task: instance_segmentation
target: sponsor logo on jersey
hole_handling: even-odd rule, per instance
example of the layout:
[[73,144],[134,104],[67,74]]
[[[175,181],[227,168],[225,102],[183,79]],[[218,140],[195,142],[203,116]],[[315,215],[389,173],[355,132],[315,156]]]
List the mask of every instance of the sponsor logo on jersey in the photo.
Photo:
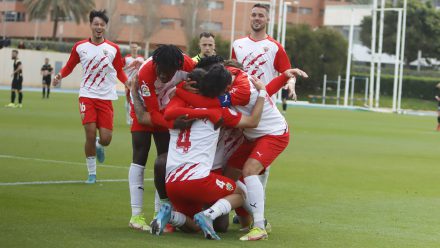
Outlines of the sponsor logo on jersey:
[[141,88],[141,92],[142,96],[147,97],[151,96],[151,94],[148,86],[144,84],[142,84]]
[[229,191],[233,191],[234,188],[232,184],[228,182],[227,184],[226,182],[226,189]]

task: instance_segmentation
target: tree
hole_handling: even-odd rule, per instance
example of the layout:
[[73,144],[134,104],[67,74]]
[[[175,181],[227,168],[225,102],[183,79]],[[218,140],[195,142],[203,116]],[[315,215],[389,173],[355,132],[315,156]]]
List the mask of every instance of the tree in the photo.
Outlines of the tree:
[[321,28],[314,30],[307,25],[295,25],[287,27],[287,32],[285,49],[291,61],[293,67],[297,67],[302,69],[307,72],[310,77],[304,84],[299,78],[298,86],[306,90],[317,90],[321,85],[322,79],[324,74],[327,74],[329,78],[335,78],[344,72],[347,55],[347,42],[339,32],[335,30],[327,28]]
[[117,12],[117,0],[108,0],[105,7],[104,8],[106,9],[108,17],[109,17],[109,22],[107,26],[108,30],[106,33],[106,38],[108,39],[116,42],[116,41],[119,36],[120,32],[122,28],[120,17],[118,13]]
[[160,27],[159,23],[160,17],[156,14],[158,13],[157,8],[160,4],[160,0],[143,0],[142,6],[143,10],[143,13],[145,13],[145,15],[143,19],[143,38],[145,42],[145,58],[149,58],[150,40],[152,36]]
[[89,13],[95,6],[95,2],[92,0],[78,0],[74,1],[70,0],[24,0],[24,4],[29,14],[30,20],[46,18],[50,13],[54,22],[53,28],[52,39],[55,40],[59,21],[62,21],[66,18],[72,16],[77,24],[80,24],[81,21],[87,22]]
[[205,0],[189,0],[182,3],[182,4],[180,8],[181,15],[183,20],[183,26],[186,38],[186,41],[187,47],[190,47],[191,42],[193,38],[197,36],[199,29],[200,25],[199,14],[200,14],[199,10],[203,8],[205,4]]
[[[423,3],[423,2],[416,0],[408,0],[407,12],[405,55],[407,59],[407,63],[417,59],[417,54],[419,50],[423,51],[424,56],[434,58],[440,58],[440,12],[433,8],[430,2]],[[386,53],[395,54],[397,22],[397,15],[394,11],[385,13],[384,25],[383,50]],[[361,41],[366,46],[371,47],[371,35],[372,17],[365,17],[362,22]],[[402,6],[402,1],[400,0],[397,6]],[[377,28],[379,31],[379,20]]]

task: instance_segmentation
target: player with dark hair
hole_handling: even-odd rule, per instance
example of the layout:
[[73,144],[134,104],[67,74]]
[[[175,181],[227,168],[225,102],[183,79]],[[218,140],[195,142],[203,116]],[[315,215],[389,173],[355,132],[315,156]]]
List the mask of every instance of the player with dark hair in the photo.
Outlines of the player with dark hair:
[[200,53],[192,58],[197,64],[202,58],[206,57],[211,56],[216,54],[215,39],[215,35],[209,32],[202,32],[199,36],[199,43]]
[[45,62],[41,69],[42,81],[42,98],[49,98],[51,82],[51,76],[54,72],[52,67],[49,63],[49,58],[45,58]]
[[[141,67],[138,74],[138,79],[134,82],[139,85],[137,94],[140,95],[141,99],[133,97],[131,109],[131,115],[133,122],[131,127],[133,154],[132,161],[129,172],[129,181],[132,215],[128,226],[136,229],[149,230],[149,226],[145,223],[145,218],[142,213],[143,202],[144,172],[150,149],[152,135],[155,143],[157,157],[154,164],[154,180],[157,192],[155,203],[155,212],[159,212],[160,204],[169,202],[165,188],[165,177],[166,161],[169,143],[169,128],[181,127],[178,125],[186,122],[170,122],[165,120],[163,116],[163,112],[170,100],[170,94],[175,91],[175,86],[180,82],[186,79],[188,72],[192,71],[195,65],[193,60],[186,55],[184,55],[180,49],[173,45],[162,45],[153,52],[152,57],[147,60]],[[145,118],[144,111],[149,112],[149,117]]]
[[[23,69],[21,61],[18,58],[18,50],[13,50],[11,54],[11,58],[14,62],[13,63],[13,73],[10,75],[14,78],[12,79],[11,92],[11,101],[10,103],[5,106],[13,108],[17,107],[21,108],[22,106],[23,95],[22,91],[23,75]],[[16,94],[18,94],[18,103],[16,106],[15,102]]]
[[[250,116],[245,116],[227,108],[215,110],[201,109],[192,109],[176,95],[168,105],[165,111],[165,118],[171,120],[185,114],[190,118],[203,119],[207,117],[210,121],[196,120],[191,127],[181,130],[171,129],[170,149],[167,162],[167,192],[176,210],[172,211],[171,205],[167,203],[163,204],[157,218],[152,224],[152,233],[161,234],[168,220],[174,225],[186,231],[198,231],[200,226],[207,238],[219,239],[212,226],[212,221],[222,214],[227,214],[233,208],[240,206],[242,201],[241,190],[235,190],[235,183],[229,179],[210,171],[213,163],[218,134],[217,128],[223,115],[225,125],[233,127],[255,127],[260,121],[264,98],[258,100]],[[207,72],[202,69],[196,69],[188,75],[192,81],[196,81],[202,95],[214,97],[224,93],[232,78],[229,72],[222,65],[216,64]],[[185,166],[198,161],[198,165],[186,171]],[[206,205],[210,206],[209,210],[201,212]],[[150,118],[144,110],[145,119]],[[192,221],[193,216],[198,226]],[[264,88],[264,84],[260,83],[260,87]],[[134,88],[132,92],[138,92]]]
[[[86,182],[91,184],[96,182],[96,157],[101,164],[105,160],[104,147],[110,144],[112,138],[113,120],[113,113],[112,100],[118,100],[115,86],[118,80],[125,84],[127,77],[122,68],[122,57],[118,45],[105,39],[104,36],[108,21],[105,11],[92,10],[89,17],[92,36],[88,39],[77,42],[72,49],[70,57],[67,63],[58,74],[54,77],[53,81],[54,85],[60,84],[61,79],[69,75],[78,63],[81,63],[84,72],[79,93],[79,108],[86,136],[85,149],[86,161],[89,175]],[[100,137],[95,137],[98,130]]]

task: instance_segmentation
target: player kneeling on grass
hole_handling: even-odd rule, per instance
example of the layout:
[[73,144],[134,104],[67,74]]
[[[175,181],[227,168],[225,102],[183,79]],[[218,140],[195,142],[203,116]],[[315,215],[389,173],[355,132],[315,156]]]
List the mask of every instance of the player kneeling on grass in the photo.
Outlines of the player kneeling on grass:
[[[162,234],[165,224],[169,222],[185,231],[195,231],[202,229],[207,238],[219,239],[212,226],[212,222],[215,218],[228,213],[231,209],[241,206],[243,199],[241,190],[235,188],[235,184],[232,180],[211,172],[219,131],[218,126],[224,119],[224,124],[234,127],[248,127],[257,126],[261,115],[264,99],[259,100],[251,116],[242,116],[226,108],[213,110],[201,109],[192,109],[179,98],[174,97],[165,111],[165,118],[171,120],[185,113],[188,118],[209,118],[195,120],[191,128],[181,130],[171,129],[170,134],[171,138],[168,156],[166,184],[169,197],[175,208],[173,212],[170,204],[164,204],[159,212],[158,217],[152,224],[153,233]],[[209,97],[215,97],[225,92],[226,87],[231,81],[231,76],[223,66],[219,65],[209,70],[200,82],[200,92]],[[203,207],[215,203],[208,210],[202,211]],[[200,69],[193,72],[193,75],[204,72]],[[265,87],[260,81],[260,89]]]
[[[247,201],[245,205],[252,215],[254,224],[249,233],[240,238],[240,240],[259,240],[269,238],[265,229],[264,206],[264,193],[262,184],[258,179],[258,175],[264,171],[287,146],[289,141],[289,135],[287,123],[270,98],[266,96],[261,120],[257,127],[249,128],[245,128],[243,132],[246,140],[229,159],[224,175],[236,180],[243,175],[245,187],[247,190]],[[281,76],[275,79],[276,84],[270,83],[266,88],[269,96],[275,93],[281,88],[288,78],[299,76],[308,77],[306,73],[298,69],[288,69]],[[192,98],[184,98],[188,103],[196,107],[216,107],[222,104],[216,99],[201,99],[201,97],[193,94]],[[245,106],[235,106],[234,108],[244,114],[249,114],[252,109],[255,105],[256,99],[260,95],[254,87],[248,87],[250,102]],[[230,97],[233,98],[233,93]],[[182,94],[177,95],[182,96]]]

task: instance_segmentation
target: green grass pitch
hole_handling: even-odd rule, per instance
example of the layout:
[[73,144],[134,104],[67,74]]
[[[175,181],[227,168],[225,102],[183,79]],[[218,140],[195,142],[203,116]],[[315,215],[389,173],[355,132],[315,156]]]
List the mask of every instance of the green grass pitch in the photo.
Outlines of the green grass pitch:
[[[77,94],[52,93],[50,100],[41,99],[41,93],[25,92],[23,109],[0,108],[0,247],[245,247],[322,247],[326,248],[367,247],[440,247],[440,162],[440,133],[434,131],[436,123],[434,117],[419,117],[363,112],[294,108],[288,109],[287,119],[291,128],[291,142],[287,150],[274,163],[268,185],[266,215],[274,228],[268,241],[243,243],[237,240],[241,235],[237,226],[231,225],[229,233],[221,234],[222,241],[203,240],[202,234],[168,234],[158,237],[128,229],[130,213],[128,182],[102,182],[95,185],[76,184],[22,185],[5,185],[5,183],[47,181],[86,180],[87,175],[83,152],[84,133],[78,111]],[[98,179],[126,179],[131,158],[131,140],[128,126],[124,122],[123,98],[115,102],[115,124],[113,142],[107,150],[106,164],[114,167],[98,167]],[[151,181],[145,181],[145,213],[148,219],[153,215],[153,185]],[[150,155],[145,178],[152,178],[151,163],[155,156],[154,152]],[[0,91],[2,104],[8,103],[10,91]]]

